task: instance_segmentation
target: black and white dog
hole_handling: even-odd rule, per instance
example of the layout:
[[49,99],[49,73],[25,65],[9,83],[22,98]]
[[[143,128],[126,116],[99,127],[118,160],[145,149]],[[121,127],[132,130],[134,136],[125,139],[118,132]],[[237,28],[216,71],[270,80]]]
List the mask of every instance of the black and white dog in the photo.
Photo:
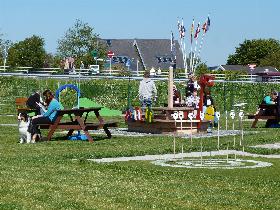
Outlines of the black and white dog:
[[31,120],[28,115],[27,113],[19,113],[18,117],[18,121],[19,135],[21,145],[23,143],[32,143],[31,140],[31,133],[28,132],[28,128]]

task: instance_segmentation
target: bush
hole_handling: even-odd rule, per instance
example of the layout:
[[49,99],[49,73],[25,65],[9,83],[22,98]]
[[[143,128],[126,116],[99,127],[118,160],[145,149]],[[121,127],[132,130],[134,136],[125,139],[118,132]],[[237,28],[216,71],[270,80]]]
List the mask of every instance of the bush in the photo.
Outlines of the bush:
[[[107,107],[120,110],[125,110],[128,102],[128,90],[130,90],[130,101],[133,106],[139,106],[138,93],[139,81],[131,80],[123,80],[101,79],[99,80],[91,80],[81,81],[80,87],[82,97],[87,97]],[[280,84],[268,83],[232,83],[216,83],[214,87],[211,88],[211,92],[218,110],[223,111],[232,109],[234,104],[243,102],[248,103],[245,110],[247,112],[255,112],[257,105],[261,102],[263,98],[271,89],[280,90]],[[46,79],[46,80],[30,78],[6,77],[0,77],[0,87],[1,89],[0,96],[2,103],[7,105],[1,107],[0,113],[15,113],[15,107],[10,105],[13,105],[16,97],[28,97],[35,90],[39,90],[42,92],[46,89],[51,89],[54,93],[61,85],[68,84],[78,84],[78,80],[64,80]],[[156,84],[158,92],[158,100],[156,106],[162,106],[167,103],[167,81],[156,81]],[[66,97],[61,101],[70,107],[74,102],[74,94],[65,92],[61,95]],[[184,85],[182,83],[177,85],[183,96],[185,95]]]

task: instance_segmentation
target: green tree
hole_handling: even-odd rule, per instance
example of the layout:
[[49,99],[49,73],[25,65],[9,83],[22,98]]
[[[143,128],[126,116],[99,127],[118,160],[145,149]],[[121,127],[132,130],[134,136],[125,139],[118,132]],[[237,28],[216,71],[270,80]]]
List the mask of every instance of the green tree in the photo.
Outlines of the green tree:
[[260,60],[260,66],[271,66],[277,68],[279,71],[280,67],[280,49],[279,51],[268,54],[266,57]]
[[270,54],[277,52],[280,50],[280,44],[278,40],[272,39],[255,39],[251,40],[246,40],[236,48],[235,54],[229,55],[227,62],[227,64],[232,65],[237,65],[237,64],[241,65],[245,65],[253,63],[259,65],[260,65],[262,59],[266,57]]
[[195,75],[199,78],[201,75],[206,74],[212,73],[208,70],[206,63],[205,65],[205,63],[200,63],[196,68]]
[[95,62],[91,53],[95,49],[98,53],[98,57],[101,58],[105,58],[106,54],[106,50],[104,46],[100,41],[99,36],[98,34],[94,33],[94,29],[87,24],[89,23],[84,23],[80,20],[76,20],[76,21],[73,27],[69,28],[62,39],[58,40],[58,46],[57,50],[59,56],[64,57],[75,56],[77,61],[76,64],[78,68],[79,66],[79,61],[83,60],[85,64],[85,65],[94,64]]
[[34,35],[33,36],[17,43],[11,45],[10,49],[9,47],[8,65],[13,66],[11,67],[25,66],[37,68],[42,68],[46,57],[46,52],[44,48],[44,39],[38,36]]

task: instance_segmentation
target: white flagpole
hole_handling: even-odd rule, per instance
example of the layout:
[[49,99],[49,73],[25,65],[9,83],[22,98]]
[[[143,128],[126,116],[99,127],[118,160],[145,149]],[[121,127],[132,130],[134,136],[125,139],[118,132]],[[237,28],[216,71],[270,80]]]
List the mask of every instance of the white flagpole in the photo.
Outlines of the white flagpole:
[[[206,19],[205,23],[203,23],[207,25],[205,25],[206,29],[206,31],[204,28],[203,33],[201,40],[200,45],[198,52],[197,58],[200,58],[201,50],[204,43],[204,38],[206,34],[206,33],[209,29],[209,26],[211,25],[208,25],[209,13],[208,16]],[[196,61],[194,68],[196,68],[197,63]]]
[[194,27],[194,18],[192,23],[191,30],[191,48],[190,63],[190,71],[192,71],[192,66],[193,52],[193,40],[194,36],[193,38],[194,33],[193,35]]
[[194,69],[196,69],[196,66],[198,62],[198,60],[200,57],[201,49],[204,42],[205,33],[203,33],[200,43],[199,49],[197,54],[197,58],[194,62]]
[[198,38],[199,34],[198,36],[199,33],[197,33],[197,29],[201,30],[200,29],[199,26],[200,28],[200,22],[199,22],[197,27],[196,30],[195,34],[197,34],[195,46],[193,59],[192,66],[192,72],[194,72],[194,66],[196,55],[197,48],[198,42]]
[[187,75],[188,69],[187,59],[187,55],[186,51],[185,40],[184,42],[184,61],[185,71],[185,75]]
[[194,65],[196,57],[197,46],[198,42],[198,38],[196,38],[195,46],[194,51],[193,55],[194,53],[193,57],[192,66],[192,71],[194,74]]
[[180,27],[181,25],[181,29],[180,31],[182,32],[182,36],[180,36],[181,38],[181,48],[183,56],[183,61],[185,70],[186,72],[186,59],[185,44],[184,38],[185,36],[185,31],[181,31],[181,30],[185,30],[184,27],[183,17],[181,23]]

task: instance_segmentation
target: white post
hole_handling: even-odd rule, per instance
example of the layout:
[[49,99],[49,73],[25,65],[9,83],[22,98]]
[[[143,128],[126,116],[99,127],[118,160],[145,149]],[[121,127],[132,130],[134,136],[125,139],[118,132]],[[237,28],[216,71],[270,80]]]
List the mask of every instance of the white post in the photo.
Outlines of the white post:
[[244,134],[243,131],[243,122],[242,122],[244,115],[243,111],[240,111],[239,115],[241,123],[241,134],[240,145],[241,147],[243,143],[244,146],[243,141]]
[[217,147],[219,151],[220,136],[220,132],[219,127],[220,127],[219,122],[220,116],[220,112],[216,112],[216,116],[218,121],[218,140],[217,145],[218,143]]
[[110,70],[109,68],[110,72],[110,76],[111,74],[112,67],[111,69],[112,65],[112,57],[110,57]]
[[6,64],[6,58],[4,58],[4,70],[5,72]]
[[178,112],[174,112],[171,116],[173,117],[175,125],[174,132],[173,145],[174,157],[175,159],[176,147],[176,141],[175,137],[176,133],[176,124],[178,117],[179,117]]
[[225,113],[226,117],[226,130],[228,130],[228,114],[226,109]]
[[173,108],[173,68],[171,65],[169,68],[169,73],[168,88],[168,108]]
[[138,65],[139,61],[137,58],[137,64],[136,62],[137,66],[137,76],[139,76],[139,71],[138,67],[139,69]]

